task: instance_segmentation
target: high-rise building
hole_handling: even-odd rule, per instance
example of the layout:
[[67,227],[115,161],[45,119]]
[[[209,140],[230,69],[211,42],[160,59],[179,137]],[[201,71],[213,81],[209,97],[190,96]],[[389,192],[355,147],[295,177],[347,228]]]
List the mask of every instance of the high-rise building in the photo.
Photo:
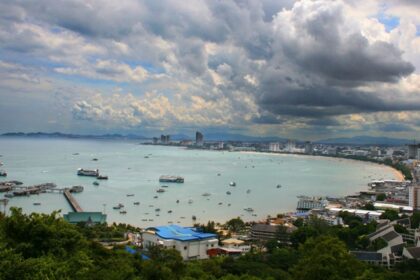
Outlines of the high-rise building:
[[410,186],[409,189],[409,206],[413,207],[413,210],[420,210],[420,186],[418,185],[414,185],[416,186]]
[[290,152],[294,152],[295,150],[296,145],[295,141],[291,140],[288,140],[286,146],[286,151],[292,153]]
[[196,133],[196,145],[198,146],[202,146],[204,143],[204,137],[202,133],[198,131]]
[[157,144],[158,140],[158,138],[157,137],[153,137],[153,144]]
[[418,144],[409,144],[408,147],[408,158],[411,159],[417,159],[418,157],[418,150],[420,147],[420,145]]
[[305,154],[312,154],[313,152],[313,145],[310,141],[306,141],[308,142],[305,142],[305,146],[304,150]]
[[270,143],[269,146],[269,151],[276,152],[280,151],[280,144],[277,142],[272,142],[274,143]]
[[161,135],[160,140],[161,144],[169,144],[170,140],[170,135]]

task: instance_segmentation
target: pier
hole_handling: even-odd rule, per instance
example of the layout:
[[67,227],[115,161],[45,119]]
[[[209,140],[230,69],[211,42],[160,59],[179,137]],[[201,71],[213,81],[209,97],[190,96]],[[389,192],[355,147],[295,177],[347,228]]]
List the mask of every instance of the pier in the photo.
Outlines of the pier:
[[70,192],[71,191],[67,189],[65,190],[64,191],[64,195],[67,200],[72,208],[73,208],[74,212],[83,212],[83,210],[82,209],[73,196]]

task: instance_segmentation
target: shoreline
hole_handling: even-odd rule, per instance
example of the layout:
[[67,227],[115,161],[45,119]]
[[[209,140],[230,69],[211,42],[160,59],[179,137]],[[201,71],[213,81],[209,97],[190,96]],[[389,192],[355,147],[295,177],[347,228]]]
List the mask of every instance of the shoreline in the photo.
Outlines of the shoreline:
[[258,155],[259,154],[263,155],[284,156],[296,156],[310,158],[322,158],[332,160],[336,160],[340,161],[343,160],[356,162],[361,163],[371,164],[383,167],[384,168],[388,168],[392,170],[392,172],[398,181],[405,181],[405,178],[401,171],[398,170],[391,166],[384,164],[370,161],[366,161],[349,158],[341,157],[326,156],[314,155],[305,154],[291,153],[276,153],[252,151],[237,151],[239,152],[237,153]]

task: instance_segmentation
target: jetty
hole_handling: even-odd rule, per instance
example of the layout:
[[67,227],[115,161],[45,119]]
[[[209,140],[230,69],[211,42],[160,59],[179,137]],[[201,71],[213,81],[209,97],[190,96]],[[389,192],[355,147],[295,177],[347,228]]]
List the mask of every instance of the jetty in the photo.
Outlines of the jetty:
[[67,200],[74,211],[75,212],[83,212],[82,208],[80,206],[71,193],[70,190],[66,189],[64,191],[64,195]]

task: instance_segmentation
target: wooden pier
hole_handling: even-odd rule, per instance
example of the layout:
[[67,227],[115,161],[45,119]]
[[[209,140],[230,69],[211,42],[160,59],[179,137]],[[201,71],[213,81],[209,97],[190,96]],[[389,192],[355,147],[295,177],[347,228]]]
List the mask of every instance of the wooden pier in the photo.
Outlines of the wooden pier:
[[64,191],[64,195],[67,200],[72,208],[73,208],[74,212],[83,212],[82,208],[80,206],[75,199],[68,189],[65,189]]

